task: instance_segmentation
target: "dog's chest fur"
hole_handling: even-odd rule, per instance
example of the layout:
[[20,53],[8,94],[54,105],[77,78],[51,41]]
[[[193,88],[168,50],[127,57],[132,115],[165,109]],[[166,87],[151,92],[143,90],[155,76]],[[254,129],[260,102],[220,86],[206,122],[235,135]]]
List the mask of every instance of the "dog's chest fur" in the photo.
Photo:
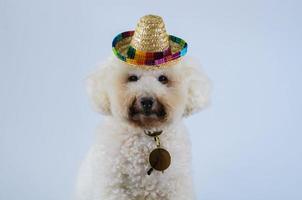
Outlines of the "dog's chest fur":
[[[149,155],[156,146],[154,139],[151,137],[150,137],[143,134],[139,135],[134,135],[126,137],[122,140],[120,148],[117,155],[113,160],[113,164],[112,173],[115,177],[115,181],[111,182],[111,186],[119,192],[125,195],[125,199],[143,200],[146,199],[163,199],[161,200],[169,199],[169,194],[170,196],[172,187],[167,187],[172,178],[170,172],[171,168],[168,168],[164,173],[154,170],[151,175],[147,175],[147,171],[150,169],[149,160]],[[162,145],[165,149],[168,144],[167,137],[163,136],[161,137]]]

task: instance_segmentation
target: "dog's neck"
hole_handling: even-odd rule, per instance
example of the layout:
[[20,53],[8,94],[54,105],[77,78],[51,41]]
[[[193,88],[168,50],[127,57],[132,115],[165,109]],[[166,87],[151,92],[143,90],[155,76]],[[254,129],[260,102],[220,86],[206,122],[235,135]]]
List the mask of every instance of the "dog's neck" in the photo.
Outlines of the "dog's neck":
[[141,134],[147,132],[145,131],[154,132],[161,131],[166,134],[165,135],[175,131],[175,129],[176,129],[183,124],[182,120],[178,120],[174,122],[157,127],[141,127],[130,123],[124,120],[115,118],[116,117],[108,116],[105,119],[111,121],[111,123],[118,124],[120,129],[127,130],[131,130],[132,133],[130,134]]

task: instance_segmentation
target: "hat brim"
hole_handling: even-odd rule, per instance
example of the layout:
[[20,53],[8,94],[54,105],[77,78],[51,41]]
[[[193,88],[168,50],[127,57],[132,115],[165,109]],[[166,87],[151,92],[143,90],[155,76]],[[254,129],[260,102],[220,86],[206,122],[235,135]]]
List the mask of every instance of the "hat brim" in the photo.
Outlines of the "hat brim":
[[[130,45],[133,34],[134,36],[134,31],[127,31],[117,35],[114,39],[112,43],[112,48],[115,55],[121,60],[132,65],[139,66],[150,66],[148,67],[157,66],[163,66],[175,61],[184,56],[187,52],[187,43],[182,39],[172,35],[169,35],[169,42],[170,46],[169,53],[164,52],[166,51],[160,52],[146,52],[140,51],[135,49]],[[129,47],[130,49],[132,51],[129,51]],[[131,52],[131,54],[128,53]]]

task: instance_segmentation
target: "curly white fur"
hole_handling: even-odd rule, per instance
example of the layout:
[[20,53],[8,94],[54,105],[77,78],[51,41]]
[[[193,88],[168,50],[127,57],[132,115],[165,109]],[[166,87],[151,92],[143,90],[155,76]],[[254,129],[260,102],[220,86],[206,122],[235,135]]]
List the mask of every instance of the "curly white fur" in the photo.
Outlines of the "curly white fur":
[[[187,131],[181,119],[207,106],[209,94],[209,85],[207,77],[199,71],[197,65],[190,60],[184,59],[174,66],[156,70],[145,70],[134,68],[114,58],[110,58],[107,62],[100,66],[97,71],[90,76],[87,81],[88,94],[96,111],[106,115],[105,121],[97,130],[96,139],[81,167],[78,180],[76,196],[78,200],[193,200],[194,196],[191,173],[191,146]],[[153,128],[164,131],[160,137],[162,146],[170,152],[172,158],[171,165],[164,173],[155,170],[149,177],[146,173],[149,168],[148,156],[155,146],[154,141],[143,133],[144,128],[130,123],[127,119],[127,111],[132,98],[144,94],[152,94],[161,99],[167,108],[168,118],[165,122]],[[137,74],[141,77],[138,83],[124,83],[125,77],[133,73]],[[158,82],[157,77],[161,74],[166,74],[171,80],[171,85],[168,87]]]

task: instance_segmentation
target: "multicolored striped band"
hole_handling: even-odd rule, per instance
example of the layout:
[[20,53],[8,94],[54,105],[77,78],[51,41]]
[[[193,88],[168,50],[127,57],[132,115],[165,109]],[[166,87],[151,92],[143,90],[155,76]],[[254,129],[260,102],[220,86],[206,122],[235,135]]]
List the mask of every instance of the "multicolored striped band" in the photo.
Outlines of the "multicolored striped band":
[[175,36],[171,35],[169,35],[169,40],[177,44],[178,45],[180,50],[177,52],[173,52],[173,54],[170,47],[166,50],[161,52],[147,52],[138,50],[134,48],[129,44],[128,49],[126,55],[122,55],[120,51],[117,48],[117,44],[123,40],[134,35],[134,31],[128,31],[119,34],[115,37],[112,43],[112,48],[115,55],[121,60],[127,63],[135,65],[145,65],[152,66],[161,65],[173,60],[177,59],[183,56],[187,53],[187,43],[183,40]]

